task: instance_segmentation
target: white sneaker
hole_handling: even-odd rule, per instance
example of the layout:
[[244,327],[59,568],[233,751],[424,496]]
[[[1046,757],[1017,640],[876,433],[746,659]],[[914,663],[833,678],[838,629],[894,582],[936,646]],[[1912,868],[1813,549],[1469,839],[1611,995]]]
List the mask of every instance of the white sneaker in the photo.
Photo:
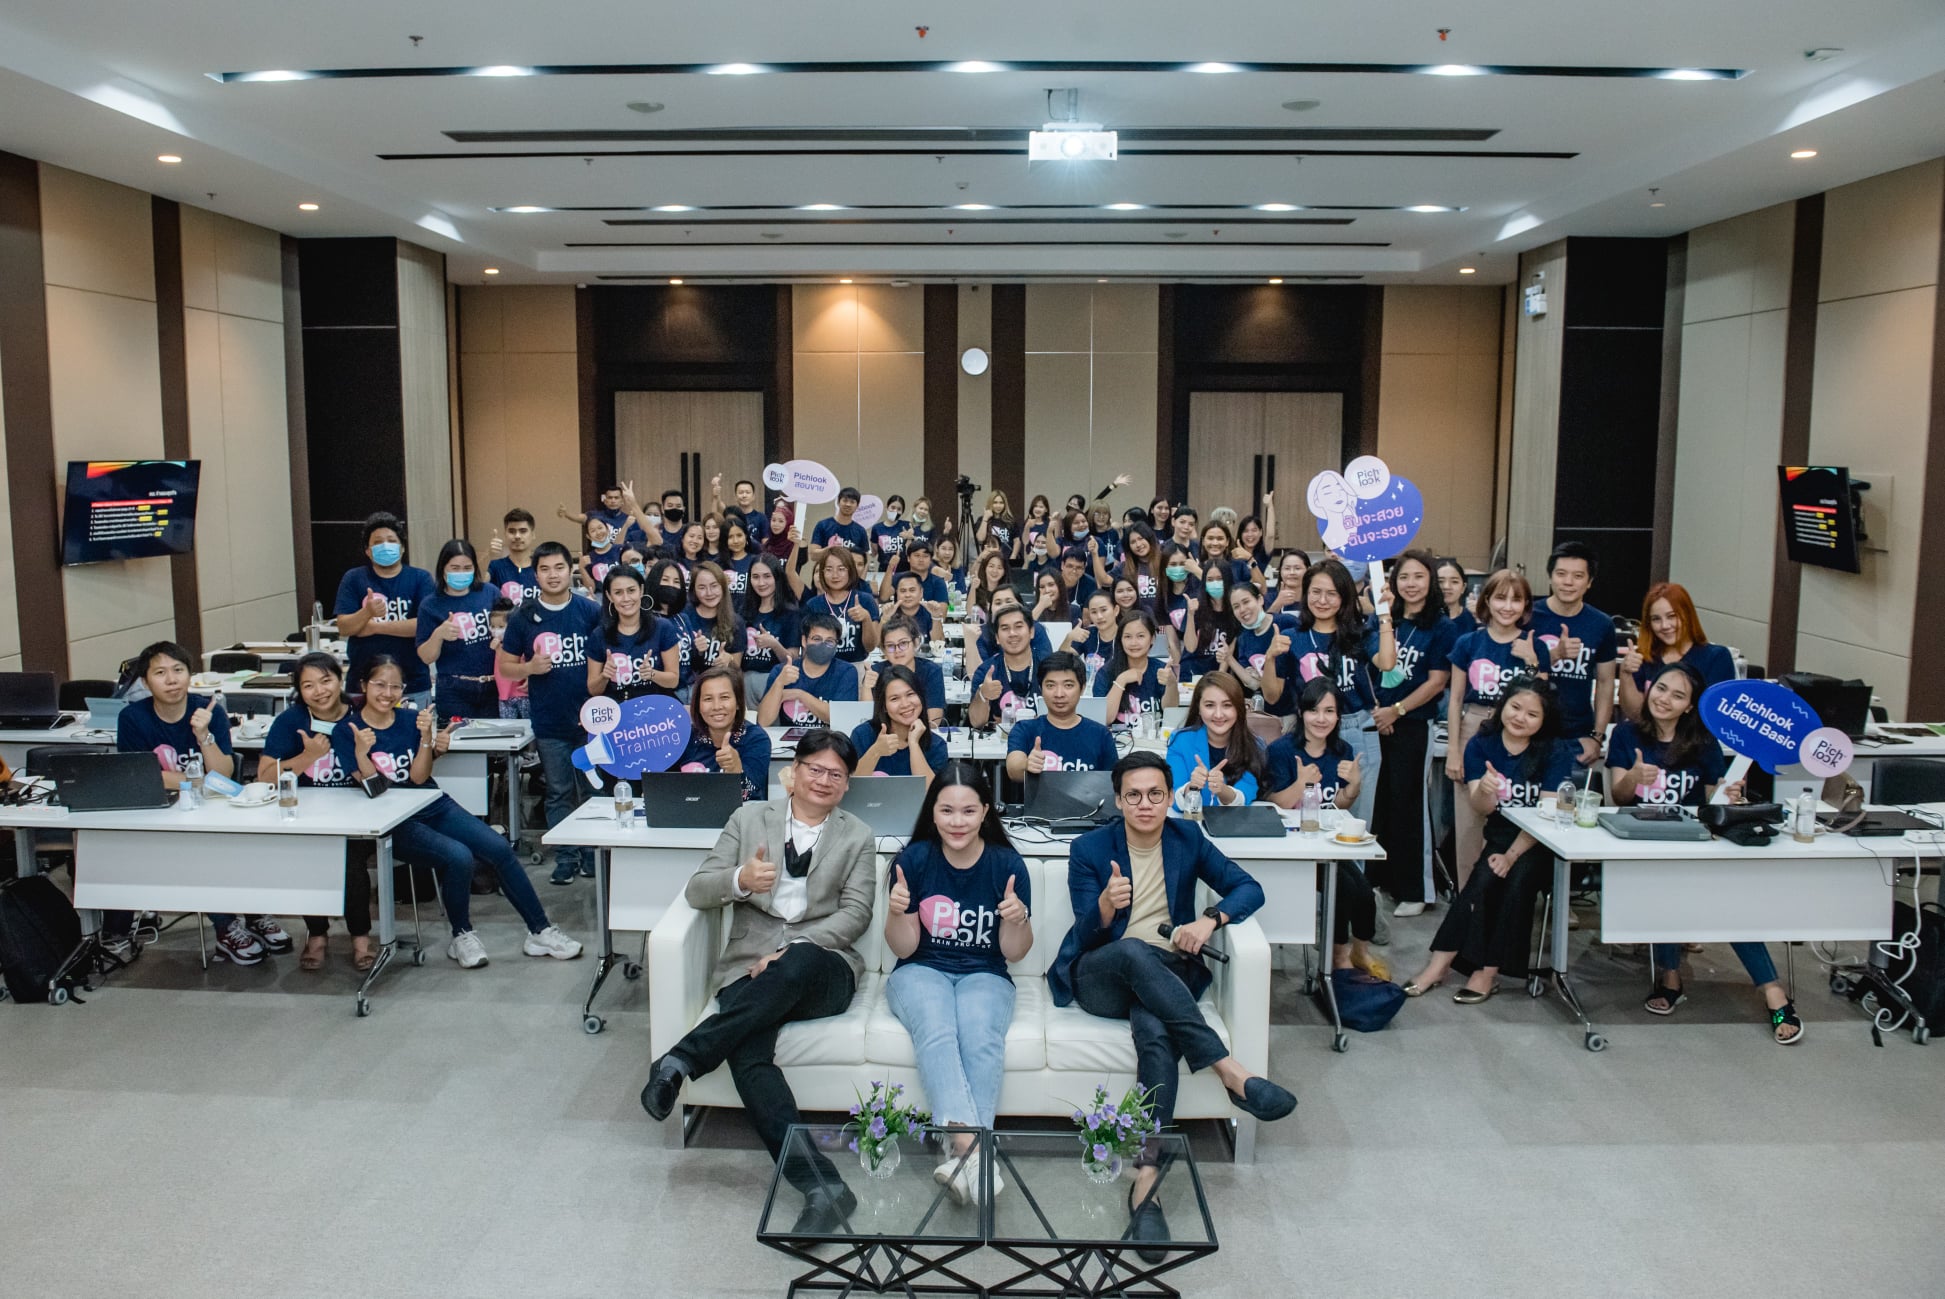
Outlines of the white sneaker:
[[[965,1205],[977,1204],[982,1164],[982,1158],[978,1150],[974,1149],[967,1154],[962,1165],[957,1155],[950,1155],[935,1176],[947,1189],[957,1203]],[[993,1173],[993,1193],[996,1197],[1003,1189],[1004,1184],[996,1168]]]
[[550,957],[560,960],[571,960],[581,956],[583,945],[567,936],[556,926],[551,925],[539,933],[531,933],[526,937],[523,947],[524,953],[531,957]]
[[447,955],[465,969],[480,968],[488,963],[488,955],[475,931],[468,930],[454,935],[449,945]]
[[1422,915],[1426,909],[1426,903],[1419,901],[1408,901],[1398,903],[1392,913],[1395,918],[1410,918]]
[[264,957],[264,948],[257,938],[247,927],[242,919],[238,917],[227,928],[216,936],[216,943],[221,954],[235,964],[245,966],[258,964]]

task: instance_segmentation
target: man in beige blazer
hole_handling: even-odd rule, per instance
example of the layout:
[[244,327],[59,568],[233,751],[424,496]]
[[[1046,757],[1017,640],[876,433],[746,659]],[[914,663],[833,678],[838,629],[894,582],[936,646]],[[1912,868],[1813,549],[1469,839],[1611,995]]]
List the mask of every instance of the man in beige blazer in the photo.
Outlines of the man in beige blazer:
[[[876,861],[876,836],[862,820],[838,808],[857,758],[848,736],[820,728],[798,742],[786,798],[739,808],[686,887],[687,902],[696,909],[732,907],[730,934],[713,976],[720,987],[717,1010],[654,1063],[641,1097],[644,1109],[659,1122],[671,1113],[683,1082],[727,1064],[746,1110],[774,1159],[790,1126],[802,1120],[788,1082],[774,1060],[778,1031],[787,1023],[842,1014],[851,1003],[863,962],[853,947],[871,923]],[[783,1176],[807,1196],[800,1229],[813,1233],[829,1232],[856,1204],[823,1154],[812,1152],[803,1160],[786,1161]]]

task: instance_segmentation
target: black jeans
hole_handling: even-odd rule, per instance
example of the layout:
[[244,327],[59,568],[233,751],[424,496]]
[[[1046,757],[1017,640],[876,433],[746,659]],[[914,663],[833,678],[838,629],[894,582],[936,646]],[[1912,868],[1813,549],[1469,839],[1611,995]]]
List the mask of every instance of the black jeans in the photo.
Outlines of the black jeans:
[[1552,885],[1553,857],[1548,849],[1536,845],[1516,860],[1504,878],[1492,872],[1486,858],[1511,842],[1508,838],[1495,845],[1492,825],[1488,825],[1487,846],[1441,924],[1430,948],[1435,952],[1457,952],[1453,968],[1464,975],[1489,966],[1512,975],[1526,974],[1531,962],[1533,903],[1542,889]]
[[1139,939],[1121,939],[1083,954],[1074,965],[1075,1001],[1090,1014],[1111,1019],[1126,1018],[1130,1023],[1137,1055],[1137,1081],[1144,1090],[1153,1089],[1157,1122],[1164,1130],[1172,1125],[1178,1079],[1178,1063],[1186,1058],[1192,1072],[1207,1069],[1230,1054],[1202,1014],[1186,979],[1193,976],[1202,959],[1177,951],[1167,951]]
[[[372,882],[369,872],[374,854],[370,843],[355,840],[346,844],[345,910],[343,918],[347,931],[354,937],[368,937],[372,929],[371,915]],[[328,934],[329,917],[305,916],[306,933],[311,937],[323,937]]]
[[1383,760],[1379,771],[1371,830],[1385,847],[1387,859],[1367,864],[1374,882],[1398,902],[1428,902],[1429,853],[1428,848],[1429,829],[1426,761],[1429,750],[1430,721],[1407,717],[1394,725],[1391,735],[1379,735]]
[[[1337,889],[1332,939],[1335,944],[1347,944],[1353,936],[1368,942],[1375,936],[1376,900],[1372,884],[1358,864],[1341,861],[1336,863]],[[1366,868],[1376,862],[1365,864]]]
[[[718,993],[718,1012],[699,1024],[671,1050],[687,1064],[691,1076],[702,1076],[727,1063],[747,1113],[774,1160],[778,1156],[790,1125],[803,1121],[790,1086],[774,1059],[778,1032],[784,1024],[842,1014],[849,1006],[857,983],[849,966],[839,955],[809,942],[792,943],[760,976],[739,978]],[[823,1153],[812,1150],[801,1164],[786,1165],[781,1172],[802,1193],[840,1180]]]
[[491,678],[478,682],[443,676],[436,679],[434,707],[436,718],[443,727],[453,717],[468,719],[499,718],[499,701],[497,685]]

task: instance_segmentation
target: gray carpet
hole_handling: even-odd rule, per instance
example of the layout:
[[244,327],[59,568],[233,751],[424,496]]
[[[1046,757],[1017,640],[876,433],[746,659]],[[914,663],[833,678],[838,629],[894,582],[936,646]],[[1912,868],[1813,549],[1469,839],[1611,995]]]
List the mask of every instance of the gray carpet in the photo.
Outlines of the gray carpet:
[[[494,964],[464,973],[437,952],[426,969],[394,968],[365,1021],[353,1018],[348,940],[337,934],[327,972],[307,976],[290,956],[253,969],[201,968],[186,924],[83,1007],[0,1007],[0,1294],[12,1296],[205,1295],[234,1289],[284,1296],[781,1295],[794,1266],[752,1239],[770,1169],[739,1117],[710,1122],[701,1148],[671,1154],[635,1100],[646,1067],[646,991],[615,976],[603,996],[608,1032],[584,1036],[578,1012],[591,966],[522,959],[511,911],[494,898],[475,909]],[[1611,1048],[1590,1055],[1560,1006],[1511,987],[1482,1008],[1428,996],[1339,1057],[1290,960],[1275,987],[1274,1072],[1302,1098],[1295,1117],[1266,1130],[1256,1166],[1203,1165],[1223,1250],[1175,1276],[1188,1294],[1367,1296],[1934,1296],[1945,1292],[1945,1142],[1940,1139],[1945,1046],[1915,1047],[1904,1034],[1876,1049],[1857,1010],[1828,995],[1821,973],[1799,952],[1799,999],[1810,1022],[1806,1041],[1787,1050],[1771,1045],[1759,1001],[1726,947],[1694,956],[1690,1000],[1670,1022],[1640,1013],[1641,964],[1577,938],[1575,973]],[[591,931],[591,885],[540,889],[558,921],[584,939]],[[1437,912],[1395,926],[1394,975],[1409,978],[1436,924]]]

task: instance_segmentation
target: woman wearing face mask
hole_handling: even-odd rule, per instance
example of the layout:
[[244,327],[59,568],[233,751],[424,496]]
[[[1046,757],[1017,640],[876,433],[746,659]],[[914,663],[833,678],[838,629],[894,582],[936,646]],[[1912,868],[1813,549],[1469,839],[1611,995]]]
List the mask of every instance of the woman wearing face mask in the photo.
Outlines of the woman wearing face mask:
[[1110,718],[1130,723],[1141,713],[1177,706],[1179,697],[1176,676],[1163,656],[1152,654],[1159,631],[1154,619],[1144,610],[1134,610],[1123,617],[1116,640],[1116,651],[1104,670],[1093,678],[1092,695],[1108,699],[1107,711]]
[[1023,530],[1023,537],[1027,545],[1031,546],[1036,537],[1047,538],[1051,525],[1051,506],[1048,498],[1043,494],[1037,494],[1030,500]]
[[1246,725],[1247,701],[1240,683],[1226,673],[1213,672],[1196,681],[1186,720],[1169,741],[1167,753],[1177,809],[1185,812],[1196,806],[1242,806],[1255,800],[1264,761],[1256,740]]
[[1199,567],[1185,549],[1171,543],[1164,547],[1164,582],[1156,603],[1165,614],[1160,620],[1167,638],[1169,658],[1175,661],[1194,650],[1193,614],[1201,605]]
[[637,545],[630,544],[624,547],[621,554],[621,566],[634,572],[639,576],[645,576],[647,569],[647,552]]
[[683,611],[687,603],[687,575],[681,565],[674,560],[664,559],[652,563],[646,576],[644,596],[650,601],[653,612],[664,618],[673,619]]
[[742,616],[747,630],[743,661],[746,697],[760,698],[774,669],[802,644],[800,593],[796,580],[773,555],[759,556],[749,569],[748,587],[742,601]]
[[724,550],[718,564],[724,571],[731,598],[738,601],[746,590],[749,571],[756,558],[756,553],[752,548],[748,529],[740,515],[725,520],[723,527]]
[[1677,583],[1660,583],[1650,588],[1644,601],[1638,641],[1626,649],[1620,661],[1619,680],[1622,711],[1629,715],[1639,715],[1648,686],[1662,665],[1679,662],[1688,665],[1705,687],[1736,678],[1734,659],[1726,648],[1709,642],[1688,592]]
[[[1016,992],[1006,965],[1023,959],[1032,947],[1030,880],[1024,862],[1010,844],[984,775],[969,761],[946,763],[928,791],[908,846],[893,860],[883,938],[899,962],[884,986],[888,1006],[910,1033],[918,1072],[937,1126],[992,1129],[1004,1077],[1006,1043]],[[971,1133],[953,1134],[934,1176],[961,1204],[974,1204],[980,1193],[982,1152]],[[992,1193],[997,1196],[1005,1186],[996,1167],[992,1172]]]
[[675,620],[680,640],[678,662],[681,669],[682,685],[677,695],[686,699],[694,676],[706,667],[721,663],[740,670],[745,634],[728,596],[726,579],[719,566],[706,561],[697,565],[691,575],[688,606]]
[[691,706],[691,739],[677,766],[679,771],[740,775],[744,802],[767,800],[772,747],[769,735],[763,728],[746,722],[743,670],[721,663],[702,669],[693,683]]
[[621,538],[605,520],[591,515],[585,525],[586,547],[577,566],[581,585],[590,590],[598,589],[607,572],[621,561]]
[[443,545],[433,570],[438,591],[419,605],[416,640],[419,660],[434,667],[434,714],[442,718],[498,718],[498,692],[494,679],[494,656],[490,612],[496,591],[478,582],[477,558],[470,542],[456,538]]
[[1435,567],[1435,575],[1442,609],[1452,625],[1453,641],[1479,628],[1479,623],[1466,599],[1468,581],[1465,569],[1455,558],[1439,558]]
[[1277,584],[1267,603],[1272,613],[1289,615],[1294,618],[1301,614],[1304,603],[1304,580],[1310,565],[1306,552],[1293,550],[1286,552],[1278,558],[1276,565]]
[[859,756],[853,775],[922,776],[930,779],[947,764],[947,744],[925,723],[923,694],[914,673],[908,668],[893,665],[879,670],[872,718],[855,728],[850,736]]
[[1159,606],[1166,609],[1160,598],[1166,581],[1166,561],[1155,533],[1144,526],[1135,525],[1126,530],[1124,540],[1123,573],[1135,581],[1140,604],[1152,612]]
[[1290,653],[1265,665],[1263,682],[1266,700],[1280,699],[1283,693],[1318,675],[1329,676],[1338,692],[1340,719],[1344,736],[1360,759],[1364,777],[1354,808],[1355,815],[1368,823],[1383,759],[1373,713],[1377,705],[1376,678],[1396,666],[1396,642],[1387,604],[1379,606],[1374,625],[1363,616],[1350,573],[1341,563],[1330,559],[1312,569],[1305,579],[1305,605]]
[[877,558],[879,569],[887,573],[895,571],[900,565],[904,548],[912,536],[912,524],[904,518],[905,502],[902,496],[895,494],[885,499],[883,512],[879,521],[868,529],[868,544]]
[[804,602],[805,613],[826,613],[837,619],[840,626],[839,657],[852,664],[862,662],[877,645],[881,610],[875,598],[863,588],[860,557],[841,547],[833,546],[825,552],[817,567],[818,591]]
[[658,617],[651,608],[644,608],[645,581],[631,569],[620,566],[610,571],[603,585],[603,622],[586,650],[587,689],[590,695],[604,695],[622,701],[645,694],[675,695],[681,681],[679,662],[679,630],[675,620]]
[[[1354,804],[1363,780],[1362,768],[1350,745],[1340,736],[1337,696],[1328,679],[1320,676],[1306,683],[1297,697],[1298,730],[1270,744],[1265,785],[1271,802],[1285,809],[1301,808],[1306,787],[1317,785],[1322,806],[1347,812]],[[1333,969],[1358,968],[1380,979],[1390,979],[1388,965],[1369,950],[1376,933],[1376,899],[1372,884],[1360,864],[1342,861],[1336,864],[1337,896],[1333,927]]]
[[[1524,577],[1507,569],[1491,574],[1480,591],[1474,613],[1484,624],[1476,631],[1457,637],[1448,653],[1450,672],[1446,704],[1452,737],[1447,748],[1446,775],[1456,783],[1466,782],[1462,761],[1468,743],[1500,702],[1505,686],[1521,676],[1547,676],[1546,647],[1536,645],[1528,625],[1532,609],[1532,590]],[[1461,888],[1481,850],[1483,818],[1474,812],[1461,787],[1454,790],[1455,859]]]
[[[1298,629],[1295,616],[1272,614],[1263,603],[1260,590],[1253,583],[1243,582],[1228,592],[1229,606],[1236,628],[1222,660],[1222,668],[1243,683],[1245,691],[1260,695],[1262,666],[1271,653],[1279,631],[1284,635],[1283,649],[1288,648],[1288,637]],[[1290,714],[1295,712],[1294,697],[1286,691],[1282,701]]]
[[[283,770],[293,771],[301,788],[350,788],[353,784],[352,772],[342,764],[332,746],[332,732],[351,712],[343,694],[343,669],[333,655],[312,652],[297,661],[293,675],[300,706],[287,708],[276,715],[265,738],[256,779],[274,784]],[[344,926],[352,937],[354,969],[368,971],[377,960],[371,941],[371,880],[362,854],[348,848],[345,885]],[[298,962],[302,970],[313,973],[324,966],[329,925],[327,917],[307,916],[305,922],[308,936]]]
[[1078,655],[1085,664],[1090,677],[1099,672],[1112,654],[1117,623],[1113,598],[1108,591],[1096,591],[1088,600],[1083,619],[1076,623],[1061,647]]
[[990,496],[986,508],[974,526],[974,541],[981,550],[992,545],[1011,563],[1019,557],[1019,530],[1004,492],[995,491]]
[[[1229,566],[1218,560],[1206,563],[1201,571],[1202,595],[1191,616],[1185,618],[1184,645],[1182,668],[1185,677],[1198,678],[1221,667],[1229,658],[1239,627],[1229,608],[1230,581]],[[1189,646],[1189,632],[1193,632],[1193,648]]]
[[1504,808],[1535,808],[1576,772],[1578,745],[1561,739],[1559,708],[1551,684],[1524,677],[1506,690],[1491,716],[1464,748],[1465,797],[1478,815],[1487,819],[1483,849],[1432,942],[1430,962],[1404,990],[1413,998],[1433,990],[1454,965],[1469,978],[1453,999],[1461,1004],[1478,1004],[1494,995],[1501,968],[1522,969],[1530,953],[1533,901],[1552,878],[1553,855],[1503,815]]
[[1371,828],[1386,848],[1386,859],[1368,867],[1374,879],[1395,902],[1394,916],[1418,916],[1433,897],[1427,799],[1431,721],[1448,683],[1452,624],[1444,617],[1433,576],[1437,560],[1429,552],[1413,550],[1393,560],[1390,567],[1392,605],[1396,613],[1397,663],[1379,679],[1376,720],[1382,756]]

